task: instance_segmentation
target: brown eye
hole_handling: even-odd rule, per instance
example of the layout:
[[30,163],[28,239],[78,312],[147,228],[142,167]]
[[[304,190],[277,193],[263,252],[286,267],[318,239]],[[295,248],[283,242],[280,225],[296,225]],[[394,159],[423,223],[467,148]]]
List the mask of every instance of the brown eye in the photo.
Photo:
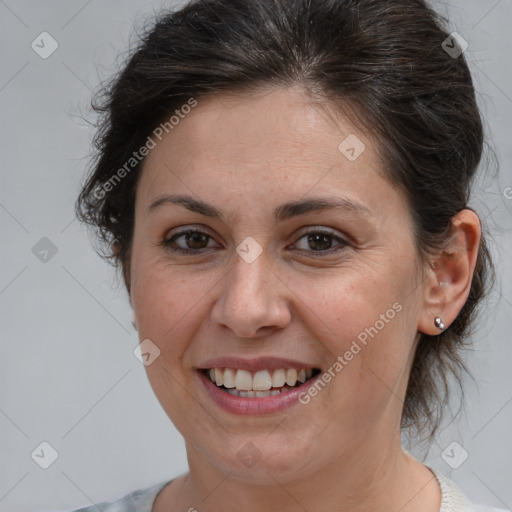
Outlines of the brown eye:
[[[319,253],[314,255],[322,256],[332,254],[344,249],[344,248],[350,244],[346,241],[330,232],[317,230],[311,230],[300,237],[300,240],[306,239],[307,248],[299,248],[299,250],[311,253]],[[333,247],[333,240],[339,241],[333,250],[328,250]]]
[[[207,246],[208,240],[212,238],[211,236],[197,229],[187,229],[187,230],[177,233],[170,238],[162,242],[162,245],[172,251],[178,252],[186,254],[191,254],[201,252],[201,249],[209,248]],[[176,246],[176,241],[183,238],[185,247]]]
[[319,233],[315,234],[310,234],[307,239],[310,246],[313,250],[325,250],[329,249],[332,245],[332,237],[323,233]]
[[[163,246],[170,251],[185,254],[200,254],[205,249],[209,248],[208,244],[209,240],[214,240],[211,236],[204,232],[196,229],[188,229],[177,233],[162,242]],[[346,241],[330,232],[315,230],[311,230],[300,237],[299,241],[305,239],[307,247],[298,249],[303,252],[312,253],[316,256],[322,256],[332,254],[342,250],[350,244]],[[182,239],[181,246],[176,241]],[[338,242],[333,248],[333,240]]]

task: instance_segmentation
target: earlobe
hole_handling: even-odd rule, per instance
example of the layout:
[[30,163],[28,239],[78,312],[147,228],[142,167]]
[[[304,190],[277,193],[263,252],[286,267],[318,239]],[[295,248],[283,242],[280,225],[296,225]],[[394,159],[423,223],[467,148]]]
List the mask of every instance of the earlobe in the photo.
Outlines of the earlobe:
[[441,331],[445,330],[445,325],[441,318],[440,317],[436,317],[434,320],[434,323],[437,328]]
[[469,295],[480,244],[481,228],[478,216],[471,210],[465,209],[452,218],[452,229],[450,241],[437,257],[431,266],[431,272],[424,284],[424,306],[419,321],[418,330],[429,335],[437,335],[448,327],[455,319],[464,305]]

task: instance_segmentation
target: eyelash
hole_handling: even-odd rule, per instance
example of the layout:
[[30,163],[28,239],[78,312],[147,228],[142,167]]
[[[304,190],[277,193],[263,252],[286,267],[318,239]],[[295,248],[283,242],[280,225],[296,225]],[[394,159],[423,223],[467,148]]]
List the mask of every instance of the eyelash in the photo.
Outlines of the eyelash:
[[[185,249],[178,247],[172,247],[171,244],[178,238],[185,235],[197,233],[206,235],[210,239],[214,238],[209,235],[209,234],[197,229],[190,228],[174,234],[171,238],[162,241],[161,245],[165,247],[168,250],[185,255],[196,255],[205,249],[200,249],[196,250],[192,249]],[[316,229],[311,229],[302,234],[298,241],[305,237],[312,234],[320,234],[328,236],[341,243],[337,249],[331,249],[323,251],[312,251],[298,250],[301,252],[313,253],[317,258],[317,256],[321,257],[335,253],[343,250],[350,245],[347,241],[339,237],[328,231]]]

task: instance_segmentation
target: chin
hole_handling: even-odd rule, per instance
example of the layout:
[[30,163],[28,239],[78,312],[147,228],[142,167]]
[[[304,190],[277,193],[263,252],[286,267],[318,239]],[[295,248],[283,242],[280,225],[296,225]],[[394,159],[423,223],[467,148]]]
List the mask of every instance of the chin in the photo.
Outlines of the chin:
[[275,486],[277,480],[282,484],[295,481],[300,476],[307,476],[308,471],[314,474],[315,469],[311,467],[311,461],[315,460],[315,466],[320,465],[318,456],[314,456],[314,452],[318,453],[313,444],[304,439],[302,443],[290,443],[290,436],[273,435],[267,432],[257,435],[245,435],[229,436],[228,446],[214,451],[210,448],[206,450],[201,450],[203,454],[208,450],[208,457],[219,471],[241,481],[253,484]]

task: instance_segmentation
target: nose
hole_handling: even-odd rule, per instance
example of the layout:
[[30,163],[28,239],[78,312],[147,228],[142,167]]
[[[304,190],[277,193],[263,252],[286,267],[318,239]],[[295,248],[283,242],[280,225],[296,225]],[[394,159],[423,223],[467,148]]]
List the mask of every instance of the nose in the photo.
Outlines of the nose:
[[270,267],[264,252],[254,261],[249,263],[237,255],[233,266],[221,282],[221,293],[212,310],[212,320],[219,326],[230,329],[238,338],[256,338],[264,335],[268,336],[272,331],[282,329],[290,322],[291,316],[289,308],[289,296],[291,292]]

